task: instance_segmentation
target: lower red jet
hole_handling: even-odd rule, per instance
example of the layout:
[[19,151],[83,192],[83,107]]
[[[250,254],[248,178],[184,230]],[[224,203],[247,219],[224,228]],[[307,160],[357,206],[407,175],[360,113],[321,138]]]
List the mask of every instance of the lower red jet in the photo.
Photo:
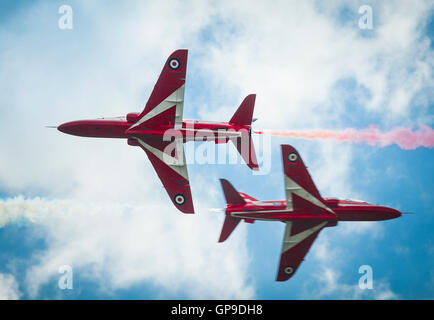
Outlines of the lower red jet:
[[286,224],[282,247],[279,267],[276,281],[285,281],[293,276],[319,233],[323,228],[336,226],[339,221],[375,221],[393,219],[401,216],[401,212],[391,208],[371,204],[363,201],[347,200],[340,200],[332,198],[322,198],[311,178],[298,152],[291,145],[282,145],[282,155],[286,200],[282,201],[259,201],[241,192],[237,192],[228,180],[220,179],[226,201],[226,215],[220,237],[219,242],[225,241],[242,219],[248,223],[252,223],[256,220],[275,221],[280,221]]
[[170,55],[165,64],[142,113],[130,113],[123,117],[75,121],[62,124],[57,128],[62,132],[76,136],[106,138],[122,138],[127,139],[129,145],[141,147],[147,155],[175,206],[184,213],[194,213],[194,208],[191,193],[183,146],[186,141],[199,141],[210,140],[216,143],[226,143],[230,140],[234,143],[244,160],[251,169],[258,170],[258,165],[251,137],[251,125],[256,95],[250,95],[245,98],[229,122],[218,122],[190,120],[183,120],[184,93],[188,50],[177,50]]

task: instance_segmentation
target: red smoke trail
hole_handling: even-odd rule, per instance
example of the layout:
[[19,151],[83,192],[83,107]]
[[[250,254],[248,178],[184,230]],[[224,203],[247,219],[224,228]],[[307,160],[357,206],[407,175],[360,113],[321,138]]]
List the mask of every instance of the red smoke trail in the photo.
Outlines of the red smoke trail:
[[410,128],[398,127],[386,132],[381,132],[378,128],[371,126],[365,129],[359,130],[352,128],[347,128],[343,130],[336,131],[328,130],[316,130],[294,131],[269,131],[265,130],[261,131],[255,131],[255,133],[304,139],[315,139],[328,140],[333,139],[341,142],[364,143],[373,146],[384,147],[393,144],[397,144],[401,149],[408,150],[416,149],[418,147],[434,148],[434,130],[427,126],[420,126],[418,130],[412,131]]

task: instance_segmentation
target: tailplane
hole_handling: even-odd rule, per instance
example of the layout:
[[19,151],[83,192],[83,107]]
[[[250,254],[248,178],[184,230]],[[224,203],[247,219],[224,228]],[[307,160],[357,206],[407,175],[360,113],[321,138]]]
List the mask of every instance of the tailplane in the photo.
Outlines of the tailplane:
[[222,230],[220,236],[220,237],[218,242],[224,242],[230,235],[237,226],[241,220],[242,219],[235,218],[229,215],[228,214],[225,218]]
[[249,133],[242,133],[240,138],[231,139],[232,142],[248,167],[253,170],[258,171],[259,169],[258,161],[257,161],[255,149],[252,137]]
[[237,110],[234,114],[229,122],[230,123],[235,125],[244,126],[250,126],[252,122],[255,102],[256,96],[255,94],[249,94],[243,101]]
[[238,126],[244,127],[244,130],[241,130],[241,137],[239,138],[231,139],[241,156],[248,166],[253,170],[259,170],[259,168],[256,156],[254,145],[252,140],[251,131],[251,124],[253,120],[253,115],[256,96],[255,94],[249,94],[243,101],[239,107],[230,120],[229,123]]
[[[228,205],[242,205],[246,203],[243,197],[237,191],[230,182],[224,179],[220,179],[223,191],[227,204]],[[226,215],[223,226],[219,240],[219,242],[223,242],[227,239],[237,226],[241,220],[241,219],[233,217],[227,213]]]

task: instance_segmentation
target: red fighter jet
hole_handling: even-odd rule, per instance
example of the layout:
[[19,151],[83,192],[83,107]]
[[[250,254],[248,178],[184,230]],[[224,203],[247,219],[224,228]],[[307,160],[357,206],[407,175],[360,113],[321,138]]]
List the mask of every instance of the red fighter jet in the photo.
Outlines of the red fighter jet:
[[322,198],[311,178],[298,152],[291,145],[281,145],[286,199],[282,201],[259,201],[241,192],[237,192],[228,180],[220,179],[226,201],[226,215],[220,237],[219,242],[225,241],[242,219],[248,223],[252,223],[256,220],[275,221],[280,221],[286,224],[283,240],[280,262],[276,281],[285,281],[293,276],[319,233],[323,228],[336,226],[339,221],[375,221],[393,219],[401,216],[401,212],[391,208],[371,204],[366,202],[353,200],[340,200],[333,198]]
[[255,100],[255,95],[250,95],[245,98],[229,122],[218,122],[190,120],[183,120],[184,93],[188,50],[177,50],[170,55],[166,62],[143,111],[139,113],[128,113],[126,117],[108,118],[75,121],[62,124],[57,128],[62,132],[76,136],[106,138],[126,138],[129,145],[141,147],[146,153],[169,196],[176,207],[184,213],[194,213],[194,209],[185,159],[183,144],[188,141],[199,141],[210,140],[216,143],[226,143],[230,140],[234,143],[244,160],[251,169],[258,170],[258,165],[251,137],[251,126]]

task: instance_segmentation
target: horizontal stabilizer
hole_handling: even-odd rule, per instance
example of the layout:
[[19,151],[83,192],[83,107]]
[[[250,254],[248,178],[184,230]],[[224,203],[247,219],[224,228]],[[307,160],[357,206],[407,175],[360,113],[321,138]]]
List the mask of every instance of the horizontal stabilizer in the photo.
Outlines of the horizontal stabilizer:
[[252,122],[256,96],[255,94],[249,94],[243,101],[239,107],[230,120],[229,123],[236,125],[243,126],[250,126]]
[[253,143],[252,136],[246,132],[247,133],[242,133],[241,138],[231,139],[237,150],[249,168],[256,171],[260,169],[259,168],[258,162],[256,156],[255,148]]
[[219,240],[219,242],[224,242],[230,235],[237,226],[241,220],[242,219],[235,218],[229,215],[228,214],[225,218],[223,226]]

